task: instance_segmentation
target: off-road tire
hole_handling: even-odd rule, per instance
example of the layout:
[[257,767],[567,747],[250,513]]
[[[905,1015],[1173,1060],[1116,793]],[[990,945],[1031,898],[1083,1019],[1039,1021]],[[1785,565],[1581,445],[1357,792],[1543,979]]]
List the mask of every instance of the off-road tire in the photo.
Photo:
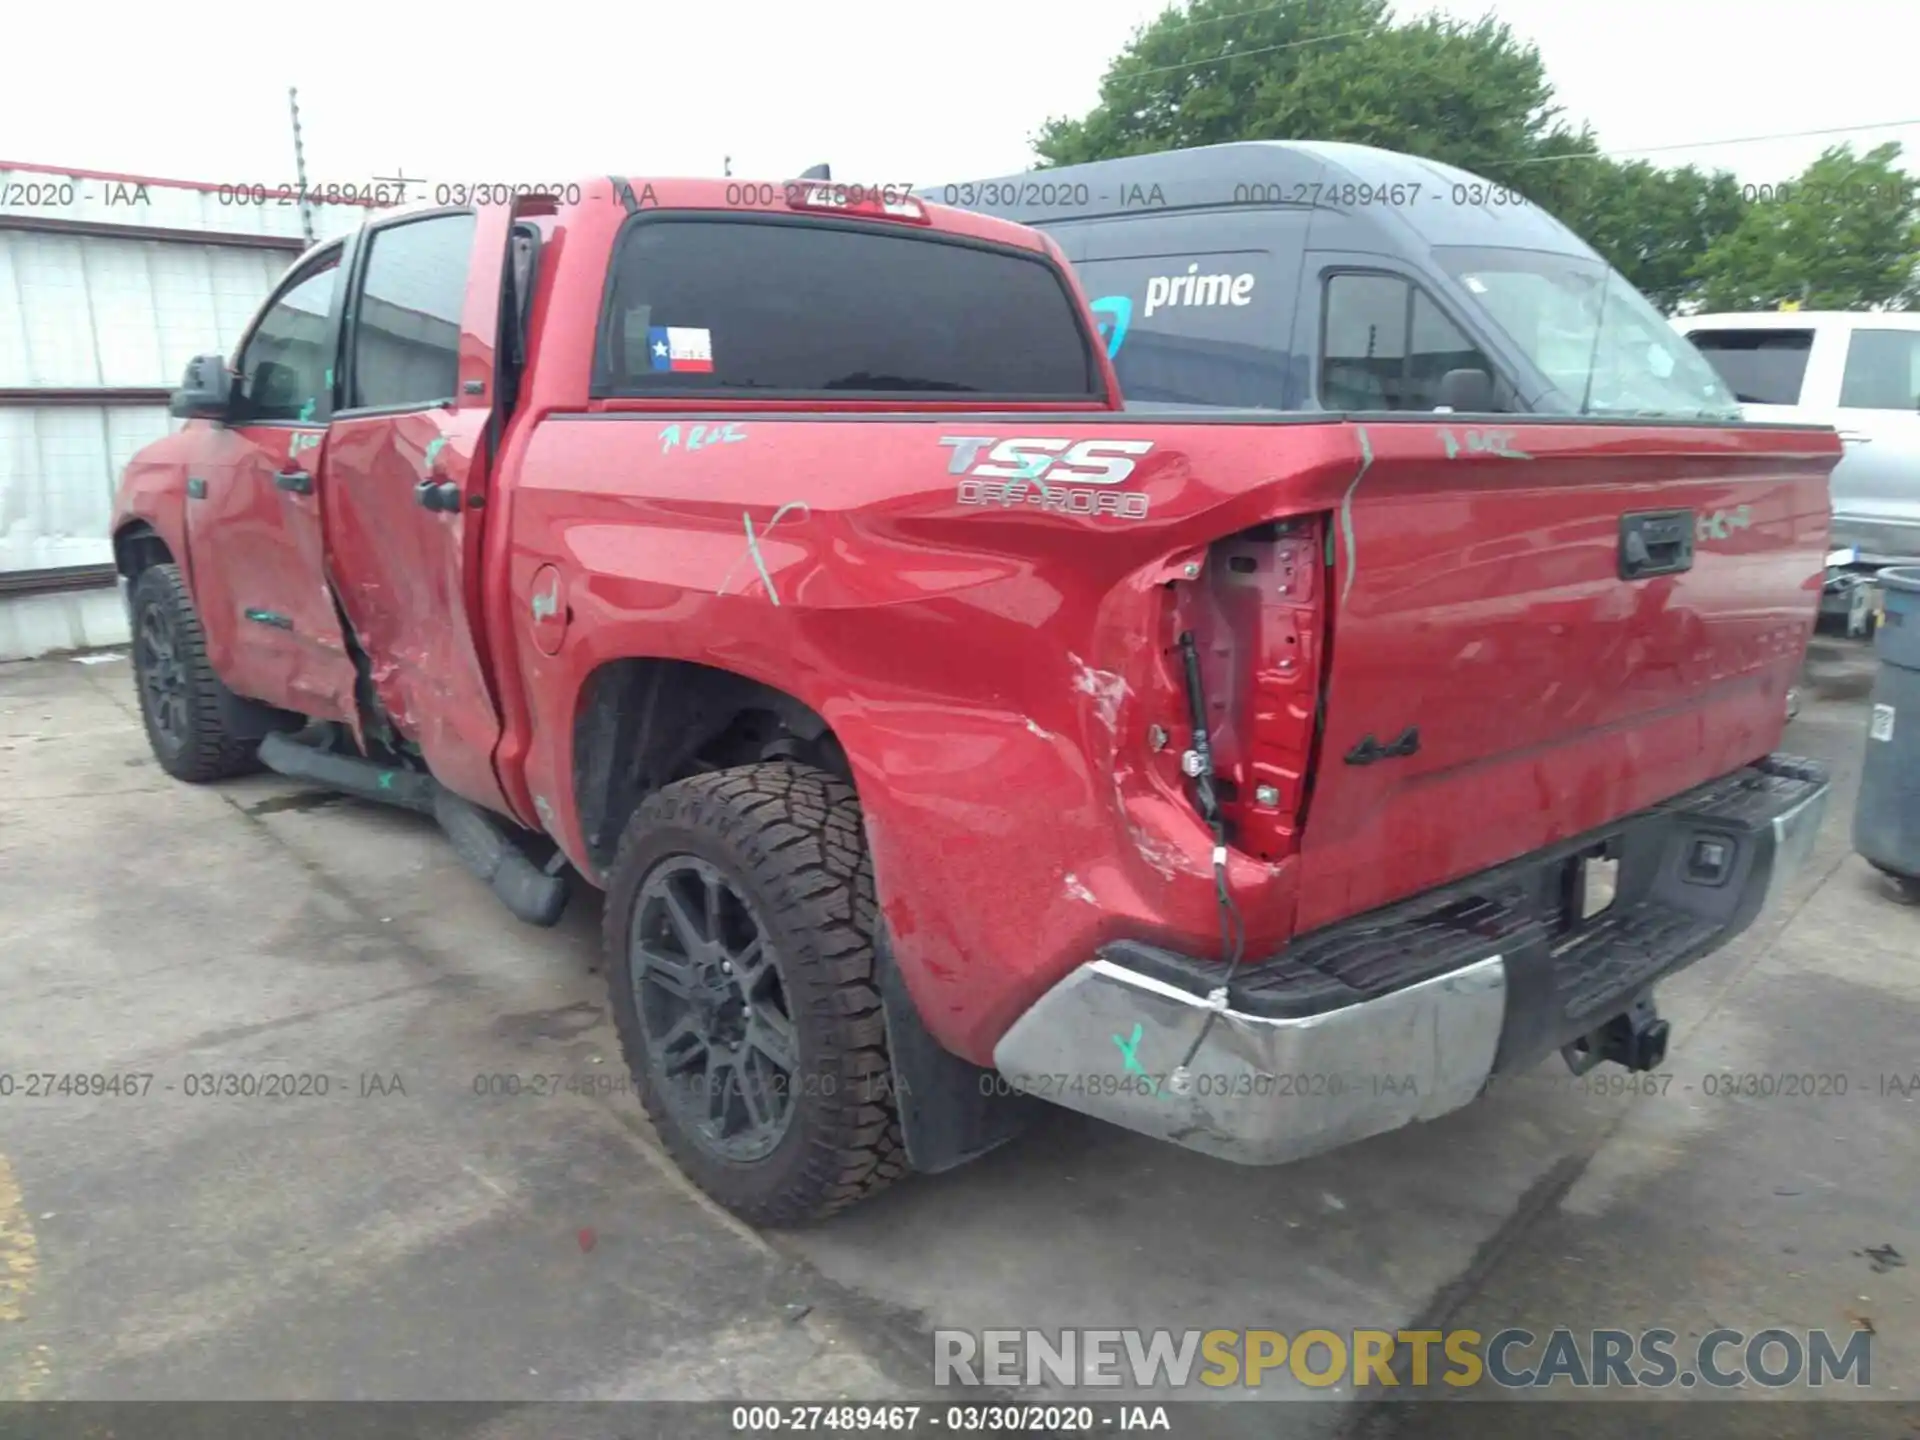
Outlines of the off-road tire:
[[[225,727],[222,716],[229,693],[207,660],[205,633],[176,563],[157,563],[142,571],[133,585],[129,603],[133,667],[142,718],[155,759],[170,776],[193,783],[208,783],[257,770],[258,741],[235,738]],[[151,608],[170,633],[184,702],[184,727],[178,736],[170,735],[156,720],[154,703],[148,693],[149,664],[142,634],[143,620]]]
[[[873,876],[858,801],[851,786],[821,770],[787,761],[736,767],[670,784],[642,801],[624,831],[608,880],[602,933],[611,1006],[632,1079],[665,1147],[692,1181],[724,1207],[752,1224],[779,1227],[820,1219],[881,1190],[908,1170],[895,1103],[873,942],[877,918]],[[745,1164],[717,1156],[689,1131],[658,1088],[634,991],[629,941],[632,912],[650,869],[669,858],[689,855],[715,866],[752,906],[778,964],[800,1056],[787,1132],[764,1158]]]

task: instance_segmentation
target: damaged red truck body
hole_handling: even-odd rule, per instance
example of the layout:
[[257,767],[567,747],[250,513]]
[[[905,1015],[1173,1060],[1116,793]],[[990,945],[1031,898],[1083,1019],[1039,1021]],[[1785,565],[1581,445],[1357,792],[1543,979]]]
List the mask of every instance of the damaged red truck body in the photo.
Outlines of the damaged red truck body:
[[1127,411],[1087,304],[1055,242],[1022,226],[851,187],[614,179],[504,205],[398,213],[306,254],[229,358],[201,356],[174,402],[185,427],[134,457],[114,519],[144,719],[162,765],[188,781],[269,768],[432,814],[514,914],[551,924],[576,878],[604,891],[610,1002],[637,1085],[677,1161],[724,1204],[770,1224],[828,1213],[906,1171],[945,1169],[1011,1136],[1044,1099],[1239,1162],[1282,1161],[1461,1107],[1500,1074],[1564,1049],[1573,1064],[1658,1062],[1652,983],[1738,934],[1812,842],[1827,788],[1817,768],[1774,753],[1820,592],[1835,436],[1821,429],[1531,414]]

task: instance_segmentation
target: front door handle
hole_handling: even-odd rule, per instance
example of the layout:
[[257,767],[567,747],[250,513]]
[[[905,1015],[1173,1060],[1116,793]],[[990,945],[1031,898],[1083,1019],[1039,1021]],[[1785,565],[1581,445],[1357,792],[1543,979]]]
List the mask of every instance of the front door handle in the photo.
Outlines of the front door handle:
[[297,470],[276,472],[275,479],[276,487],[285,492],[304,495],[313,493],[312,478],[308,472]]

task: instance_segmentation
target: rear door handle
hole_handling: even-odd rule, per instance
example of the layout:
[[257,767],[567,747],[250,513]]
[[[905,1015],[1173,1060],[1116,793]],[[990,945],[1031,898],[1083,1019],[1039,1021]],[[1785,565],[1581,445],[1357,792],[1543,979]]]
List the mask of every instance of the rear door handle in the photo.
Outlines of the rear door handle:
[[311,473],[297,470],[276,472],[275,483],[277,488],[285,492],[305,495],[313,492]]
[[461,509],[462,491],[458,483],[451,481],[436,481],[424,478],[415,485],[416,500],[423,508],[440,513],[452,513]]

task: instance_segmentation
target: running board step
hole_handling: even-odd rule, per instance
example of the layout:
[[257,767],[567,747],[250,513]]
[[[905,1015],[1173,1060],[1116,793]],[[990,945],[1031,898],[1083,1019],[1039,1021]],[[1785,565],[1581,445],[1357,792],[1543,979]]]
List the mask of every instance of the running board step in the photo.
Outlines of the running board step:
[[378,803],[394,805],[433,817],[447,835],[462,863],[487,885],[517,919],[547,928],[557,923],[570,895],[566,873],[549,873],[534,864],[514,844],[504,826],[480,808],[447,790],[429,775],[319,750],[278,733],[271,733],[260,744],[259,757],[265,766],[290,778],[306,780]]
[[497,897],[516,918],[536,926],[549,927],[559,922],[570,891],[565,873],[551,874],[534,865],[513,843],[503,827],[485,811],[440,786],[434,800],[433,813],[465,865],[491,888]]
[[290,778],[306,780],[378,803],[395,805],[428,815],[435,814],[435,795],[442,788],[429,776],[412,771],[379,765],[369,760],[322,751],[277,732],[266,735],[257,751],[260,761],[269,768]]

